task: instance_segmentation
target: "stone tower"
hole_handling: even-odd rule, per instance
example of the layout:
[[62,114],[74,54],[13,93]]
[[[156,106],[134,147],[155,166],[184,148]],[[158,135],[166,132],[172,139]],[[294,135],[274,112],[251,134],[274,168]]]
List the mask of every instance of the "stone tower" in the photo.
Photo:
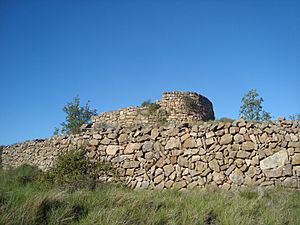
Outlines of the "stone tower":
[[161,100],[156,101],[161,107],[167,111],[168,115],[168,121],[180,121],[184,122],[199,121],[206,121],[215,119],[214,115],[213,106],[209,99],[197,93],[193,92],[183,92],[176,91],[172,92],[164,92]]

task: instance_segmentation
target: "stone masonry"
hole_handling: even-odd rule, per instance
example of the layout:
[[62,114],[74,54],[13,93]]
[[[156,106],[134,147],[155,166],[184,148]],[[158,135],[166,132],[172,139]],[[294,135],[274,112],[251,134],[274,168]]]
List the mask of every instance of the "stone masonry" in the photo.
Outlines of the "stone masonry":
[[205,97],[199,94],[192,92],[164,92],[161,100],[157,100],[155,103],[161,107],[154,113],[149,113],[148,107],[129,107],[116,110],[108,112],[101,113],[100,115],[92,117],[93,127],[95,127],[104,123],[112,125],[130,126],[139,124],[146,125],[153,125],[158,124],[162,121],[171,122],[185,122],[206,121],[214,119],[214,113],[212,103]]
[[[191,123],[143,126],[139,125],[129,127],[123,126],[109,126],[100,130],[88,130],[78,135],[64,136],[56,136],[49,139],[30,141],[4,147],[1,158],[3,168],[16,167],[24,163],[35,165],[44,170],[52,167],[58,155],[62,154],[82,146],[87,150],[86,157],[91,160],[106,162],[111,162],[116,170],[119,179],[123,180],[129,187],[134,188],[165,189],[169,188],[182,189],[211,186],[223,188],[227,190],[250,186],[283,186],[291,188],[300,188],[300,126],[299,121],[284,120],[267,123],[253,123],[241,119],[231,122],[213,122]],[[114,177],[98,177],[110,181]]]

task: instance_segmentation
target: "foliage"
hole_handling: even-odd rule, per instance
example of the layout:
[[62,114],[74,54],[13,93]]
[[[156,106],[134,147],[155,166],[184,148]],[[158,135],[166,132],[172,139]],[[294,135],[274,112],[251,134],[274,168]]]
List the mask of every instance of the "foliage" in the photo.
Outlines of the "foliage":
[[242,99],[242,104],[240,108],[240,116],[245,118],[246,120],[261,121],[269,121],[271,118],[271,116],[269,112],[264,111],[262,106],[263,100],[263,98],[259,97],[259,94],[258,94],[256,89],[251,89],[250,91],[246,93]]
[[150,105],[151,104],[151,100],[149,99],[144,101],[141,103],[142,108],[143,107],[145,107]]
[[300,121],[300,114],[293,114],[295,115],[290,115],[289,118],[290,120],[299,121]]
[[55,127],[54,130],[53,135],[59,135],[59,128]]
[[168,124],[168,122],[167,118],[163,117],[159,119],[159,124],[163,126]]
[[90,121],[91,117],[97,114],[95,109],[90,109],[89,103],[91,103],[88,101],[85,106],[80,106],[80,100],[78,96],[74,98],[72,102],[68,102],[63,108],[63,110],[66,114],[66,122],[61,123],[62,129],[62,133],[71,134],[75,134],[80,133],[80,127],[85,123],[91,122]]
[[110,163],[91,162],[87,159],[86,159],[84,150],[73,150],[64,155],[60,155],[57,160],[55,166],[45,172],[41,178],[41,181],[44,182],[72,190],[80,188],[94,188],[98,180],[98,176],[107,174],[114,175],[114,171]]
[[218,122],[222,122],[226,123],[229,122],[231,123],[235,120],[227,117],[221,117],[221,118],[216,121]]
[[141,105],[143,107],[147,107],[148,109],[149,114],[153,114],[152,115],[157,113],[157,111],[161,106],[159,104],[153,103],[149,100],[145,100],[147,101],[143,101]]

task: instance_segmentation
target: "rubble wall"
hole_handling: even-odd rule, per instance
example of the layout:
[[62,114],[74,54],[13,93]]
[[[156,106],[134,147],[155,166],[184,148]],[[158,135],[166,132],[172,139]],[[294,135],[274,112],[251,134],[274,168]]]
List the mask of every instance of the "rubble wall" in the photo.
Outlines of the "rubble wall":
[[180,92],[177,91],[173,92],[164,92],[161,100],[157,100],[156,103],[159,108],[157,110],[153,111],[147,107],[134,106],[120,109],[108,112],[104,112],[99,115],[92,117],[93,126],[97,126],[102,123],[125,126],[130,126],[138,124],[148,125],[161,124],[164,122],[188,122],[203,121],[214,120],[214,115],[213,106],[211,102],[205,97],[201,95],[194,92]]
[[78,135],[64,136],[56,136],[49,139],[29,141],[4,147],[2,153],[2,164],[3,168],[16,167],[24,163],[35,165],[44,170],[53,166],[58,155],[83,147],[87,150],[86,157],[91,160],[111,162],[116,170],[119,178],[132,188],[157,188],[161,189],[172,188],[181,189],[199,187],[204,187],[209,185],[227,189],[233,189],[248,186],[284,186],[294,188],[300,188],[300,122],[284,120],[267,123],[259,123],[247,122],[241,119],[231,122],[205,122],[198,124],[189,124],[157,126],[108,127],[101,130],[89,130]]

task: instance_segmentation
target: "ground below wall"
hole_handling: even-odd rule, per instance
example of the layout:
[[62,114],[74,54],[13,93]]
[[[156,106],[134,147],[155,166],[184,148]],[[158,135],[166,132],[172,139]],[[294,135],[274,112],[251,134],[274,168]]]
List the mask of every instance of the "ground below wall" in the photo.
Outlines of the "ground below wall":
[[174,188],[181,189],[198,187],[215,186],[226,189],[234,189],[247,186],[284,186],[294,188],[300,188],[300,127],[299,122],[283,120],[267,124],[247,122],[241,119],[231,123],[217,122],[210,123],[206,122],[195,125],[184,124],[176,126],[172,124],[156,127],[145,127],[137,126],[129,128],[115,127],[96,132],[89,131],[73,136],[58,136],[44,140],[35,140],[4,147],[2,155],[2,164],[4,168],[16,167],[24,163],[35,165],[45,170],[52,166],[57,156],[83,146],[87,151],[86,156],[91,160],[110,162],[114,165],[119,178],[132,188]]

